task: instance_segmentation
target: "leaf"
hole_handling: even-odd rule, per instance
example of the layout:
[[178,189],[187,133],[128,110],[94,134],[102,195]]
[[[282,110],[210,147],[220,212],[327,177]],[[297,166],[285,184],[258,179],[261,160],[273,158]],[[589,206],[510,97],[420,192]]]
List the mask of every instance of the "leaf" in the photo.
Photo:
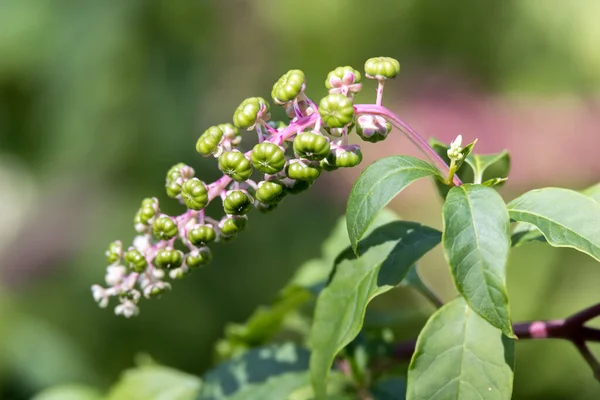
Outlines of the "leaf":
[[414,353],[409,367],[407,396],[408,400],[443,400],[488,399],[493,400],[510,399],[513,385],[514,355],[514,340],[506,337],[501,331],[491,325],[471,309],[461,297],[447,304],[433,314],[419,335]]
[[416,261],[439,243],[442,234],[434,229],[413,222],[395,221],[375,229],[369,236],[359,243],[358,249],[360,257],[355,259],[351,249],[346,249],[336,261],[337,265],[329,284],[321,293],[317,301],[310,339],[312,351],[310,363],[311,378],[317,397],[322,396],[327,376],[335,355],[355,338],[362,327],[367,305],[375,297],[390,290],[401,282]]
[[594,185],[583,190],[581,193],[593,199],[597,202],[600,203],[600,183],[598,183]]
[[346,216],[348,233],[352,248],[356,250],[358,243],[378,213],[399,193],[411,183],[420,178],[431,176],[439,176],[438,171],[431,165],[417,158],[406,156],[393,156],[376,161],[364,170],[355,183],[349,197]]
[[512,201],[508,205],[510,217],[515,221],[528,223],[533,225],[541,231],[549,244],[555,247],[570,247],[589,255],[600,262],[600,204],[593,199],[580,193],[571,190],[559,188],[546,188],[530,191]]
[[207,400],[227,398],[248,385],[264,382],[269,378],[290,372],[304,371],[308,369],[309,357],[309,351],[292,343],[286,343],[279,345],[273,345],[256,348],[219,365],[214,369],[206,373],[203,377],[204,383],[197,400]]
[[505,204],[499,194],[493,189],[479,185],[465,184],[450,190],[443,207],[444,232],[442,241],[446,258],[450,266],[452,276],[458,290],[473,310],[493,325],[499,328],[509,337],[513,337],[506,287],[506,265],[510,248],[510,223]]
[[102,400],[103,396],[98,389],[81,385],[72,384],[74,385],[63,385],[47,389],[35,396],[32,400]]
[[155,365],[147,365],[126,371],[122,376],[120,380],[110,391],[107,400],[193,400],[199,391],[201,386],[201,382],[200,378],[166,367]]

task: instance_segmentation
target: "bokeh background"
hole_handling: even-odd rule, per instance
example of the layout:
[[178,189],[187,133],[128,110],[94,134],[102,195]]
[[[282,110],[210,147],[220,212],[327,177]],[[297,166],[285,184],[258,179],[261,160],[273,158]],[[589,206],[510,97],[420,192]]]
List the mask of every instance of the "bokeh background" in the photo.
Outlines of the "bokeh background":
[[[460,133],[469,141],[479,138],[476,152],[512,151],[513,171],[502,193],[507,200],[533,187],[558,186],[580,189],[600,181],[600,24],[600,2],[592,0],[496,1],[466,0],[300,0],[210,0],[0,0],[0,399],[24,400],[44,387],[65,382],[80,382],[105,388],[143,352],[162,363],[199,375],[212,364],[214,344],[228,321],[242,322],[256,306],[269,301],[303,261],[319,255],[321,243],[344,210],[346,196],[360,169],[379,157],[398,153],[418,155],[399,133],[380,145],[365,144],[365,161],[356,171],[328,173],[309,192],[286,200],[273,215],[252,215],[248,232],[229,245],[216,248],[213,265],[176,283],[173,291],[159,301],[144,301],[140,317],[127,321],[95,306],[89,286],[103,281],[105,245],[116,238],[128,242],[134,235],[131,220],[142,197],[157,195],[169,211],[178,209],[163,193],[164,172],[179,160],[191,164],[205,181],[219,177],[214,160],[204,160],[194,152],[195,140],[207,126],[230,121],[234,109],[246,96],[268,96],[273,82],[289,68],[303,68],[309,79],[308,94],[316,100],[326,93],[323,83],[328,71],[343,64],[361,69],[366,58],[382,55],[396,57],[402,64],[401,76],[387,86],[384,102],[425,136],[449,141]],[[509,288],[514,319],[559,318],[600,300],[600,267],[590,259],[574,252],[533,244],[515,250],[509,265]],[[600,399],[600,386],[569,343],[526,341],[518,342],[515,399]],[[431,182],[419,182],[391,204],[402,216],[440,227],[440,204]],[[439,249],[420,265],[426,280],[448,300],[454,293]],[[358,101],[374,101],[374,84],[367,83]],[[413,312],[417,300],[393,304],[398,311]],[[431,308],[416,309],[415,333]]]

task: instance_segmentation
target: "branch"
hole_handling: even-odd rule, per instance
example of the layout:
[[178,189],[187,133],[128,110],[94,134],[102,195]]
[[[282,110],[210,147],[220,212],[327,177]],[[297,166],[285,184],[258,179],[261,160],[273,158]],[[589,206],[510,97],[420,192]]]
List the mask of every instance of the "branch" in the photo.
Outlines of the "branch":
[[[600,342],[600,329],[593,328],[585,326],[586,323],[600,315],[600,303],[583,310],[563,320],[553,320],[524,322],[513,324],[513,330],[519,339],[561,339],[569,341],[574,344],[577,349],[592,370],[595,378],[600,382],[600,363],[597,358],[593,355],[586,344],[586,342]],[[393,354],[394,359],[400,361],[405,361],[411,358],[415,350],[416,340],[410,340],[397,343],[394,347]]]

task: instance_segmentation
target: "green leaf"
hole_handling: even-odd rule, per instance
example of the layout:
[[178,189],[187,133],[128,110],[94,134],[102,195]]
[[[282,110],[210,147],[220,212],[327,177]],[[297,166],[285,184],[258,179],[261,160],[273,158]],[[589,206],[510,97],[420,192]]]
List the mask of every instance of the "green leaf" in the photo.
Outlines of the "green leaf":
[[600,203],[600,183],[598,183],[594,185],[583,190],[581,193],[593,199],[597,202]]
[[197,377],[166,367],[155,365],[146,365],[125,372],[118,383],[110,390],[107,400],[193,400],[198,393],[201,385],[201,380]]
[[507,204],[510,216],[513,220],[531,224],[541,231],[549,244],[555,247],[570,247],[589,255],[600,262],[600,204],[593,199],[580,193],[571,190],[559,188],[546,188],[531,191],[526,193]]
[[431,176],[439,176],[438,171],[431,165],[417,158],[406,156],[393,156],[376,161],[364,170],[355,183],[349,197],[346,216],[348,232],[352,248],[356,250],[359,242],[376,216],[394,197],[411,183],[420,178]]
[[196,400],[224,399],[249,385],[265,382],[268,378],[291,372],[304,371],[308,370],[309,354],[307,350],[292,343],[279,344],[255,348],[240,356],[221,364],[214,369],[206,373],[203,378],[204,382],[201,392]]
[[89,387],[82,385],[74,385],[63,385],[47,389],[35,396],[32,400],[102,400],[103,396],[98,389]]
[[416,223],[404,221],[393,221],[374,230],[369,236],[359,243],[358,250],[360,257],[355,259],[352,252],[349,248],[341,254],[329,285],[322,291],[317,301],[310,339],[312,351],[310,363],[311,378],[317,397],[322,396],[327,376],[335,355],[355,338],[362,327],[367,305],[375,297],[390,290],[401,282],[416,261],[439,243],[442,234],[434,229]]
[[506,337],[501,331],[491,325],[471,309],[461,297],[447,304],[433,314],[419,335],[414,353],[409,367],[407,396],[407,400],[448,400],[481,399],[499,400],[511,398],[514,371],[514,340]]
[[504,201],[495,190],[481,185],[466,184],[452,188],[448,194],[443,209],[444,228],[443,241],[444,252],[450,266],[452,276],[458,290],[473,310],[493,325],[499,328],[508,336],[513,337],[506,287],[506,265],[510,248],[510,221]]

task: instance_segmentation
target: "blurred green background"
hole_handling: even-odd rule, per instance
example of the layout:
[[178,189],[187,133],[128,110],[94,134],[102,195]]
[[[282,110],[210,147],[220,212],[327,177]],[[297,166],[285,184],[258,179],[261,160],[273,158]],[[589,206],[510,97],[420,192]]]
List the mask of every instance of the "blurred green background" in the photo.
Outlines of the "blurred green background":
[[[345,198],[358,171],[328,173],[308,193],[286,200],[273,215],[251,215],[249,231],[225,248],[216,247],[213,265],[175,283],[173,292],[158,301],[142,301],[140,317],[130,320],[115,317],[110,309],[101,311],[91,299],[90,285],[103,282],[105,245],[117,238],[127,243],[134,235],[132,219],[142,197],[157,195],[168,212],[179,209],[163,195],[164,172],[179,160],[192,165],[204,181],[219,177],[215,161],[202,159],[194,151],[195,140],[207,126],[230,121],[234,109],[246,96],[268,96],[273,82],[289,68],[303,68],[309,79],[308,94],[316,100],[325,94],[324,80],[328,71],[342,64],[361,68],[367,57],[386,55],[401,60],[402,75],[387,86],[385,103],[426,136],[448,141],[460,133],[469,141],[479,137],[478,152],[496,152],[508,147],[513,156],[513,174],[501,193],[508,199],[525,190],[541,186],[564,186],[577,190],[600,180],[600,50],[599,2],[592,0],[567,1],[397,0],[228,0],[0,0],[0,399],[23,400],[45,387],[63,382],[80,382],[105,388],[143,352],[160,362],[199,375],[211,365],[214,345],[227,321],[242,322],[256,306],[269,301],[302,261],[316,256],[334,221],[344,212]],[[516,249],[509,265],[509,288],[514,319],[559,318],[600,300],[600,270],[597,263],[572,251],[551,249],[539,243]],[[569,343],[525,341],[518,343],[515,399],[599,399],[600,386]],[[391,204],[402,216],[440,227],[441,217],[432,182],[421,182]],[[448,300],[454,293],[439,250],[421,265],[426,279]],[[402,153],[416,154],[406,139],[396,135],[385,145],[366,145],[364,166],[381,156]],[[374,101],[374,85],[367,83],[358,101]],[[410,311],[417,302],[394,303],[395,309]],[[418,323],[432,310],[425,307]]]

